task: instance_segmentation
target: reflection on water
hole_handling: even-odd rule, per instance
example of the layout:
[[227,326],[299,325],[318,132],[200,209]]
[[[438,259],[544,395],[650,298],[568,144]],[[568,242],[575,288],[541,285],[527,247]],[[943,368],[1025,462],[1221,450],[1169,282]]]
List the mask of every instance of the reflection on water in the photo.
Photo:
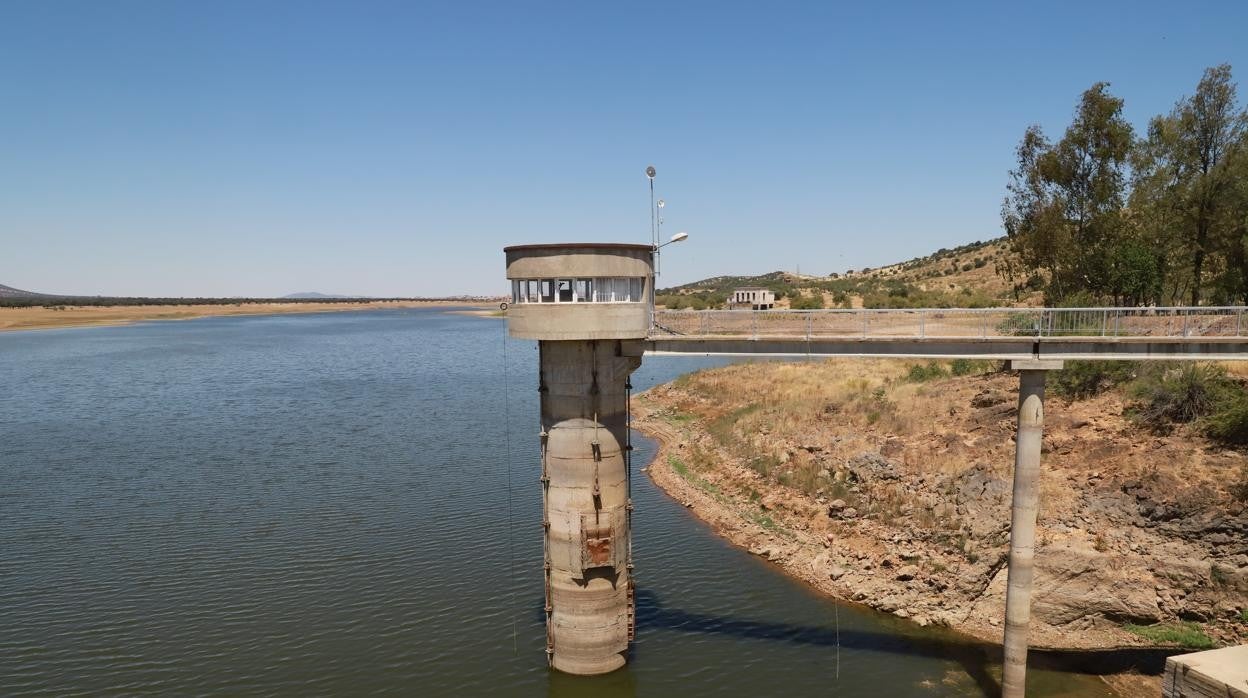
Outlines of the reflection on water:
[[[629,667],[606,677],[572,677],[550,672],[544,665],[535,347],[531,342],[504,341],[502,323],[425,309],[315,315],[212,319],[118,327],[0,334],[0,590],[0,695],[123,694],[306,694],[415,693],[426,696],[945,695],[995,691],[993,651],[958,637],[824,599],[718,539],[641,475],[634,478],[636,559],[639,585],[638,637]],[[1033,695],[1104,695],[1100,682],[1084,675],[1033,670]],[[639,390],[716,361],[651,357],[633,378]],[[638,437],[637,468],[653,454],[654,444]]]

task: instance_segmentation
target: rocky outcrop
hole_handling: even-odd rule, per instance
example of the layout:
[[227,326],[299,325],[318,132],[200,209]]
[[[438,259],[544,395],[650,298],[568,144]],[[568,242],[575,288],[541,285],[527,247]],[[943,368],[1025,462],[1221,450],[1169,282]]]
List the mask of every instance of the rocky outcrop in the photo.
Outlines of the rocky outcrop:
[[[1102,620],[1118,623],[1154,623],[1162,619],[1151,577],[1144,571],[1128,571],[1115,564],[1114,557],[1093,550],[1063,545],[1037,550],[1032,603],[1032,618],[1052,626],[1068,626],[1073,629],[1087,628]],[[997,571],[982,597],[977,601],[974,610],[977,615],[999,616],[1004,613],[1007,572],[1004,567]]]

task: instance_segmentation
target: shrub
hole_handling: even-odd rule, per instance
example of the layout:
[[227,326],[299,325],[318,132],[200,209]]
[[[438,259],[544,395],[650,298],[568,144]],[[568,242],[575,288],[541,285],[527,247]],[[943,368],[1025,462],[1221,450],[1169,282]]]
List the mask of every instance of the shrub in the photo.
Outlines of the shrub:
[[1131,624],[1123,626],[1128,631],[1160,644],[1170,644],[1195,649],[1208,649],[1214,646],[1213,640],[1203,632],[1199,625],[1191,622],[1178,622],[1174,623],[1164,623],[1144,626]]
[[1230,386],[1224,370],[1215,365],[1185,364],[1177,368],[1147,371],[1133,384],[1131,392],[1139,401],[1129,410],[1137,422],[1153,431],[1166,432],[1176,423],[1189,423],[1210,413],[1223,392]]
[[[1221,386],[1214,394],[1214,404],[1209,414],[1201,423],[1201,431],[1212,440],[1235,446],[1248,445],[1248,393],[1244,392],[1243,388],[1227,378],[1221,382]],[[1246,474],[1246,487],[1248,487],[1248,472]],[[1248,501],[1247,491],[1244,500]]]
[[950,365],[950,371],[953,376],[963,376],[987,372],[992,369],[992,362],[985,360],[976,360],[961,358],[952,361]]
[[926,364],[914,364],[909,367],[907,379],[912,382],[922,382],[947,376],[948,374],[944,367],[936,361],[931,361]]
[[1219,589],[1224,588],[1230,583],[1230,576],[1225,569],[1215,563],[1211,565],[1209,577],[1212,586]]
[[1133,379],[1133,367],[1130,362],[1120,361],[1068,361],[1062,370],[1056,372],[1052,379],[1052,392],[1057,395],[1075,399],[1088,398]]
[[795,294],[790,301],[790,308],[797,310],[810,309],[820,309],[824,307],[822,293],[816,292],[811,295],[799,294]]
[[[1227,386],[1221,393],[1211,413],[1203,423],[1203,432],[1212,439],[1228,444],[1241,445],[1248,445],[1248,397],[1242,389],[1236,386]],[[1243,501],[1248,502],[1248,466],[1245,466],[1241,479],[1242,494],[1238,497]]]

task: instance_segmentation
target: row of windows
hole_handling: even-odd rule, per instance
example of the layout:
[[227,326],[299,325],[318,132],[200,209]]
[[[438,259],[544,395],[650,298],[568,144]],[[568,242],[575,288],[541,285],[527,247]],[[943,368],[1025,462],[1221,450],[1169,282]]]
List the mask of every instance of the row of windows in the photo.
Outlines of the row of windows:
[[592,302],[642,302],[644,279],[639,277],[600,277],[596,278],[512,280],[512,299],[514,303],[569,303]]
[[771,292],[767,291],[736,291],[734,295],[734,301],[742,302],[747,301],[755,301],[760,300],[769,301],[773,300]]

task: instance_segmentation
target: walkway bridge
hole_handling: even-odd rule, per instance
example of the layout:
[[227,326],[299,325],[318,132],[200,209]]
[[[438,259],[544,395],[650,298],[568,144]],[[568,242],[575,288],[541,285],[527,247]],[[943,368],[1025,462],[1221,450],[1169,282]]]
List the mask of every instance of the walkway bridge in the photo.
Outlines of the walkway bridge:
[[1099,359],[1248,360],[1248,320],[1243,306],[1230,307],[1058,308],[749,310],[658,310],[643,346],[645,355],[819,355],[1026,360]]

